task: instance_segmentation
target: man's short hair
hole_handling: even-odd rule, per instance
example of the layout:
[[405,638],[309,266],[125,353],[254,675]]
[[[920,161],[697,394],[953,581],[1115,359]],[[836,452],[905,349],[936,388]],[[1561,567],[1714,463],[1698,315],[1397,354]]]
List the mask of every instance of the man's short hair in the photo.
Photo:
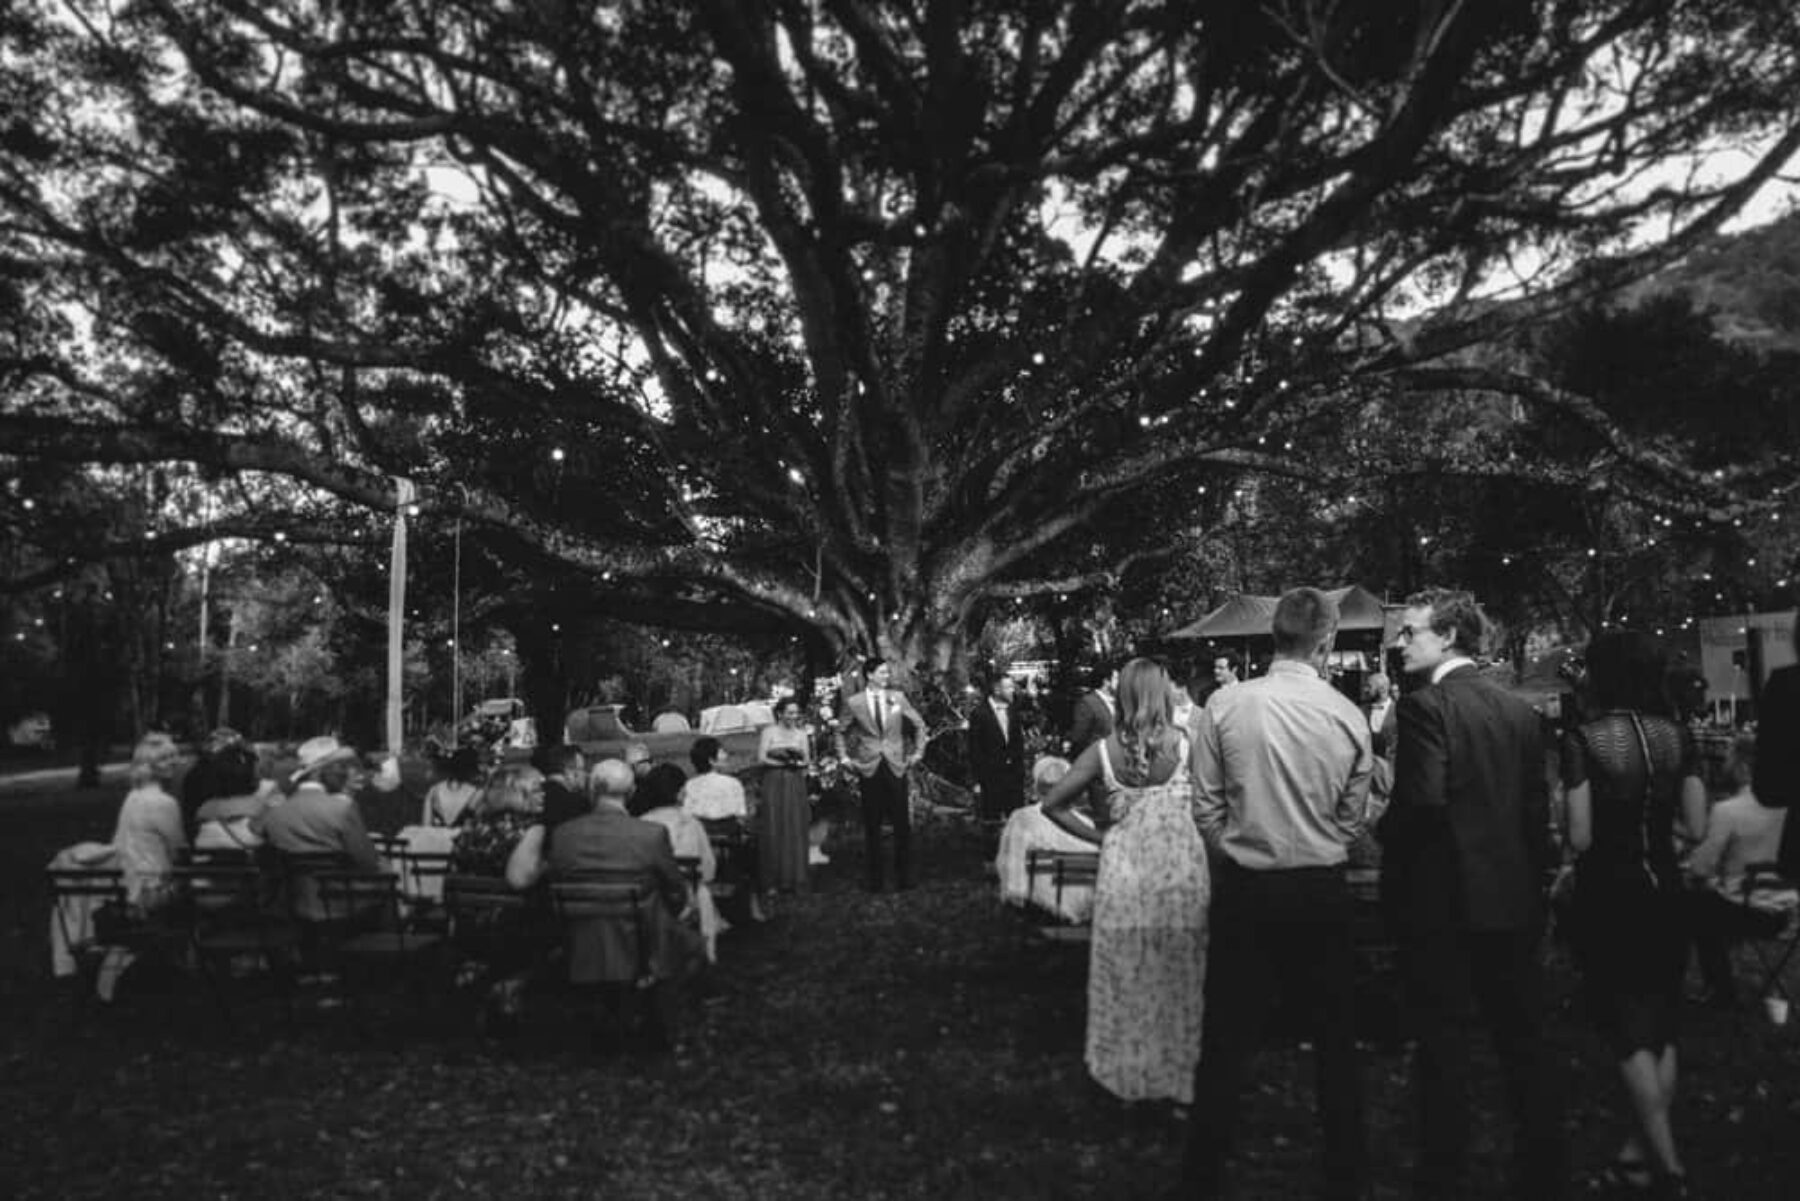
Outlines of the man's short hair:
[[1279,598],[1272,621],[1272,630],[1275,652],[1285,656],[1310,656],[1334,636],[1339,620],[1338,606],[1330,597],[1317,588],[1302,587],[1289,590]]
[[546,777],[564,774],[571,770],[583,754],[578,747],[570,742],[550,745],[541,745],[535,749],[531,757],[531,764]]
[[886,659],[880,656],[872,656],[865,659],[862,665],[862,671],[865,681],[879,668],[886,665]]
[[1484,645],[1488,628],[1487,619],[1469,591],[1440,588],[1429,588],[1414,593],[1405,600],[1406,607],[1430,609],[1430,628],[1441,637],[1450,638],[1456,653],[1472,658],[1480,654]]
[[631,768],[620,759],[607,758],[596,762],[590,770],[588,780],[588,790],[591,798],[596,800],[606,797],[622,800],[629,797],[635,789],[636,777]]

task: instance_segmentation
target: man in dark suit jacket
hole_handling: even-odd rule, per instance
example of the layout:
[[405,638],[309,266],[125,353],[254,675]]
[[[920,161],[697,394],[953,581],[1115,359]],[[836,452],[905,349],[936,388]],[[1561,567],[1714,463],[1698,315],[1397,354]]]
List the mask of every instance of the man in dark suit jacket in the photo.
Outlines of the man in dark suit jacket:
[[978,789],[978,812],[985,821],[999,822],[1024,803],[1024,722],[1013,702],[1015,683],[1008,675],[996,672],[987,680],[984,695],[969,715],[969,754],[972,772]]
[[1550,839],[1545,751],[1540,722],[1530,706],[1478,675],[1473,658],[1480,648],[1486,620],[1469,593],[1434,589],[1409,598],[1398,637],[1405,669],[1422,683],[1400,701],[1393,796],[1377,830],[1383,847],[1381,902],[1399,943],[1402,979],[1418,1044],[1415,1067],[1422,1125],[1414,1194],[1418,1198],[1466,1197],[1470,1118],[1466,1012],[1472,998],[1487,1022],[1505,1072],[1516,1126],[1517,1196],[1559,1198],[1566,1187],[1567,1168],[1561,1128],[1562,1109],[1550,1055],[1542,1040],[1541,941],[1545,915],[1542,883],[1555,858]]
[[674,856],[668,827],[630,816],[624,805],[636,786],[632,770],[621,760],[605,759],[594,765],[588,784],[594,800],[591,812],[564,821],[546,838],[544,825],[531,826],[514,849],[507,868],[507,880],[515,889],[526,890],[546,875],[551,881],[588,879],[639,883],[647,889],[634,930],[609,917],[571,921],[566,932],[569,979],[574,984],[601,986],[601,995],[615,1020],[607,1031],[614,1036],[626,1021],[642,969],[658,983],[650,1000],[648,1043],[653,1049],[668,1050],[676,1002],[669,986],[700,968],[702,951],[699,936],[679,920],[691,902],[689,889]]
[[[1770,808],[1786,809],[1800,806],[1800,665],[1789,665],[1773,672],[1763,686],[1759,701],[1753,791],[1759,803]],[[1800,822],[1791,817],[1786,822],[1778,860],[1781,870],[1788,875],[1800,873]],[[1794,633],[1795,644],[1800,648],[1800,615],[1797,615]]]
[[1090,690],[1077,701],[1068,738],[1070,745],[1068,758],[1072,761],[1090,744],[1106,739],[1113,731],[1115,720],[1115,693],[1118,677],[1118,667],[1116,663],[1107,662],[1097,666],[1089,676]]

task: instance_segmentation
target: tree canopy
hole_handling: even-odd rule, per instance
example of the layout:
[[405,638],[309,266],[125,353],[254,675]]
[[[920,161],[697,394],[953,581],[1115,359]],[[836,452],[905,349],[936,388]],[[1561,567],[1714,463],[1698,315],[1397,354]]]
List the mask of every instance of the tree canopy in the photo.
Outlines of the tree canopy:
[[25,0],[0,17],[0,399],[0,443],[21,460],[190,464],[200,480],[282,478],[305,486],[278,506],[242,501],[202,521],[156,518],[162,547],[234,533],[360,538],[409,478],[422,512],[454,518],[528,579],[572,574],[605,611],[697,627],[794,630],[827,650],[878,649],[940,663],[997,602],[1083,588],[1159,551],[1245,471],[1330,477],[1321,441],[1377,393],[1498,393],[1577,426],[1613,459],[1619,488],[1690,518],[1731,521],[1787,467],[1767,446],[1713,471],[1564,382],[1477,353],[1482,345],[1649,275],[1704,240],[1786,167],[1799,147],[1800,19],[1786,2],[1285,0],[1254,6],[1208,0],[689,0],[134,0]]

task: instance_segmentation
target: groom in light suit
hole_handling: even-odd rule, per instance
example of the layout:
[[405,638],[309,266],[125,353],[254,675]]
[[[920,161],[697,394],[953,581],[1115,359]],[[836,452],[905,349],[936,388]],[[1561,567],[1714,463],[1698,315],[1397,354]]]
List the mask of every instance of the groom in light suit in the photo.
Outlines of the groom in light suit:
[[[910,821],[906,771],[923,753],[929,736],[923,719],[903,693],[890,687],[890,667],[883,659],[873,657],[864,663],[865,690],[850,697],[846,703],[842,756],[859,773],[869,891],[882,890],[881,825],[892,825],[896,884],[899,889],[911,888]],[[906,724],[912,724],[912,750],[908,755]]]

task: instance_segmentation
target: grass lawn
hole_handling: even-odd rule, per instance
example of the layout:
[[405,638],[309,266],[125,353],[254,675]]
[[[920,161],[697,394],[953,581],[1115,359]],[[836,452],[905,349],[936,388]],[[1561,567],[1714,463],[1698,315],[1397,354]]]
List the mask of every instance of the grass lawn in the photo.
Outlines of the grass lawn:
[[[1153,1197],[1174,1182],[1181,1128],[1127,1111],[1088,1082],[1081,1063],[1085,949],[1033,945],[990,895],[973,842],[953,827],[926,832],[922,887],[900,896],[861,893],[854,845],[840,833],[812,896],[784,902],[767,928],[734,931],[722,942],[718,1001],[688,1006],[683,1050],[665,1059],[593,1057],[578,1008],[544,997],[531,1030],[509,1046],[480,1040],[465,1006],[417,1016],[395,1004],[360,1037],[343,1011],[305,1008],[290,1032],[273,1003],[244,1005],[237,1034],[223,1030],[204,991],[183,979],[129,991],[108,1011],[85,1005],[48,975],[41,868],[60,845],[109,836],[122,787],[86,791],[0,789],[0,1105],[0,1196],[23,1198],[360,1196],[872,1198],[876,1197]],[[1683,1046],[1684,1091],[1676,1122],[1704,1195],[1770,1201],[1800,1196],[1800,1019],[1778,1030],[1757,1011],[1728,1016],[1694,1009]],[[1292,1036],[1273,1034],[1257,1064],[1236,1196],[1282,1198],[1312,1195],[1316,1179],[1310,1060]],[[1556,1039],[1573,1077],[1568,1116],[1578,1164],[1597,1165],[1610,1153],[1622,1128],[1611,1067],[1571,1006],[1575,980],[1562,962],[1553,971]],[[1379,1196],[1400,1198],[1410,1149],[1404,1055],[1374,1050],[1367,1061]],[[1492,1063],[1481,1080],[1481,1197],[1502,1195],[1506,1138]]]

